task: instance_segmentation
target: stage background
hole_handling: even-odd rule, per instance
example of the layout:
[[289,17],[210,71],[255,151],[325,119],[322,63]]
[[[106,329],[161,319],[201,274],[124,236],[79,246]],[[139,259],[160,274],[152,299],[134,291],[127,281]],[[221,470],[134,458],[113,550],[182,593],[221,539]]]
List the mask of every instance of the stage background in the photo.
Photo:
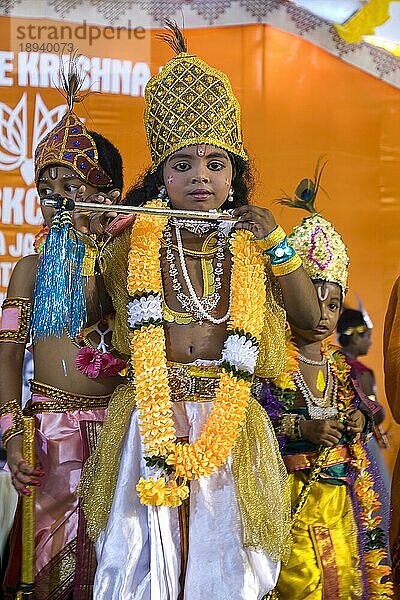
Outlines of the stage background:
[[[321,183],[328,194],[320,193],[317,206],[324,216],[332,221],[347,243],[351,259],[349,305],[356,306],[355,294],[360,295],[374,322],[373,345],[366,361],[376,372],[379,399],[384,401],[382,369],[382,328],[390,289],[400,270],[400,195],[399,186],[400,94],[397,88],[345,62],[303,38],[264,23],[187,29],[189,49],[211,64],[227,73],[242,107],[245,144],[257,170],[257,188],[254,201],[273,210],[278,222],[288,230],[303,217],[302,213],[274,205],[273,200],[284,192],[291,194],[301,178],[312,176],[317,158],[323,154],[329,160]],[[1,224],[0,241],[1,293],[5,293],[12,266],[21,255],[31,251],[31,242],[41,220],[32,178],[32,143],[39,131],[57,120],[63,109],[63,99],[53,85],[52,76],[39,73],[50,70],[57,53],[39,51],[37,56],[23,45],[29,41],[17,39],[17,32],[25,31],[35,20],[3,16],[0,20],[0,175]],[[90,45],[88,39],[75,40],[75,47],[91,60],[89,72],[90,84],[101,91],[91,95],[75,110],[89,125],[108,137],[120,148],[124,160],[125,190],[149,164],[142,119],[144,104],[142,93],[146,79],[172,56],[172,51],[157,38],[158,29],[148,30],[148,23],[139,23],[147,29],[144,39],[97,40]],[[399,443],[399,430],[388,412],[384,427],[389,428],[391,448],[384,455],[391,468]],[[104,58],[128,62],[122,80],[117,73],[118,63],[104,62]],[[60,21],[42,19],[40,25],[59,25]],[[62,24],[76,27],[78,22],[63,19]]]

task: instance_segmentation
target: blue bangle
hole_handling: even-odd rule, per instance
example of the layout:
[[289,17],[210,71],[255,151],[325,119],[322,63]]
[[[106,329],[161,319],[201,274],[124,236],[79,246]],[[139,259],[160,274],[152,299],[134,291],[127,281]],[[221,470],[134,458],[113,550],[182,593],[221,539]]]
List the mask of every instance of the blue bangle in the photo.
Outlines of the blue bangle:
[[292,258],[296,253],[294,249],[289,245],[287,241],[287,236],[283,240],[265,252],[270,258],[270,262],[272,266],[276,265],[280,265],[286,262]]

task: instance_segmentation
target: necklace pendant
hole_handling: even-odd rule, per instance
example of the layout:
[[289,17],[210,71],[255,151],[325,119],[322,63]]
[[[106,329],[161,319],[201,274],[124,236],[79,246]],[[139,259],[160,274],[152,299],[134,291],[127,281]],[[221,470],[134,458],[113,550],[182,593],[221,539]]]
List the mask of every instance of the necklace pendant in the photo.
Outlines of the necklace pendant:
[[195,235],[199,236],[199,237],[207,233],[216,227],[215,223],[211,221],[192,220],[186,219],[177,219],[173,217],[170,222],[176,227],[185,229],[189,231]]
[[322,370],[320,369],[318,372],[316,383],[316,387],[318,391],[322,393],[324,392],[326,388],[326,384],[324,375]]

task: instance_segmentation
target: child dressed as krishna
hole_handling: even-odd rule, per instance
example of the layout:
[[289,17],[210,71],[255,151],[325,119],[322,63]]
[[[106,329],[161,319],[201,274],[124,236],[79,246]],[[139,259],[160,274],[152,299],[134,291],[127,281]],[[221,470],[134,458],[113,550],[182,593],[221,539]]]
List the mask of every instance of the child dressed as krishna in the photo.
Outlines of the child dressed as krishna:
[[89,534],[95,539],[98,562],[94,593],[95,600],[204,600],[259,600],[276,585],[280,559],[288,555],[289,494],[287,477],[269,418],[250,392],[254,370],[265,376],[279,373],[284,366],[285,316],[281,297],[292,320],[301,328],[313,327],[319,317],[317,298],[311,282],[270,211],[249,204],[249,168],[241,137],[240,108],[226,76],[187,51],[182,34],[176,28],[171,42],[178,53],[147,83],[145,124],[153,165],[141,183],[128,194],[127,203],[192,211],[230,210],[239,221],[233,230],[226,222],[179,220],[144,215],[125,221],[104,253],[104,279],[116,311],[113,344],[130,359],[129,383],[115,391],[97,450],[86,467],[81,485]]
[[314,210],[315,189],[306,201],[287,199],[281,203],[306,208],[311,213],[288,237],[289,242],[301,257],[305,268],[314,283],[321,311],[320,322],[312,329],[300,327],[289,318],[290,329],[287,333],[287,359],[285,372],[262,387],[261,401],[274,424],[292,486],[292,548],[288,562],[282,566],[277,585],[272,597],[292,600],[309,599],[318,600],[383,599],[392,597],[392,585],[388,580],[391,568],[387,566],[386,533],[379,527],[381,519],[376,512],[379,507],[379,482],[375,481],[365,447],[365,434],[372,425],[371,414],[375,407],[350,377],[351,367],[341,351],[327,340],[335,330],[347,288],[348,254],[342,238],[330,223]]
[[[27,562],[33,563],[34,597],[38,600],[91,599],[95,564],[94,547],[85,533],[85,522],[79,499],[75,495],[83,463],[93,450],[112,393],[121,380],[118,373],[126,363],[111,353],[111,307],[100,300],[102,286],[95,268],[98,246],[95,234],[89,237],[87,216],[41,206],[46,226],[36,240],[36,254],[24,257],[15,267],[4,303],[0,328],[0,421],[13,483],[20,496],[20,506],[30,496],[34,505],[34,519],[29,522],[30,532],[25,531],[26,517],[22,517],[23,537],[21,533],[21,514],[19,509],[14,524],[9,563],[4,585],[6,598],[14,598],[21,584],[21,545],[33,538],[33,552]],[[122,187],[122,160],[119,152],[110,141],[95,131],[89,131],[73,111],[74,102],[82,99],[79,89],[81,82],[72,58],[62,72],[69,110],[39,144],[35,153],[35,180],[39,196],[84,201],[115,201],[120,195]],[[26,344],[30,346],[33,353],[35,379],[30,382],[32,396],[23,413],[34,418],[33,448],[30,460],[23,445],[23,416],[21,410],[22,367]]]

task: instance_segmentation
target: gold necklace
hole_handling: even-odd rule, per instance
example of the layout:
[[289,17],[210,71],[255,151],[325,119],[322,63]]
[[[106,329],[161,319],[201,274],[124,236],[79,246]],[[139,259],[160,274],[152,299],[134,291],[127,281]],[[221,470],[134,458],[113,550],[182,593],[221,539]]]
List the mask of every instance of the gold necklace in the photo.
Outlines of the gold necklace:
[[[216,240],[217,232],[213,231],[213,232],[209,234],[203,243],[200,251],[183,247],[183,251],[185,255],[202,258],[213,257],[216,253],[218,249],[217,247]],[[171,244],[171,248],[175,251],[178,251],[178,246],[174,244]],[[162,247],[167,247],[164,238],[161,243]],[[228,241],[225,242],[224,247],[228,247]]]

